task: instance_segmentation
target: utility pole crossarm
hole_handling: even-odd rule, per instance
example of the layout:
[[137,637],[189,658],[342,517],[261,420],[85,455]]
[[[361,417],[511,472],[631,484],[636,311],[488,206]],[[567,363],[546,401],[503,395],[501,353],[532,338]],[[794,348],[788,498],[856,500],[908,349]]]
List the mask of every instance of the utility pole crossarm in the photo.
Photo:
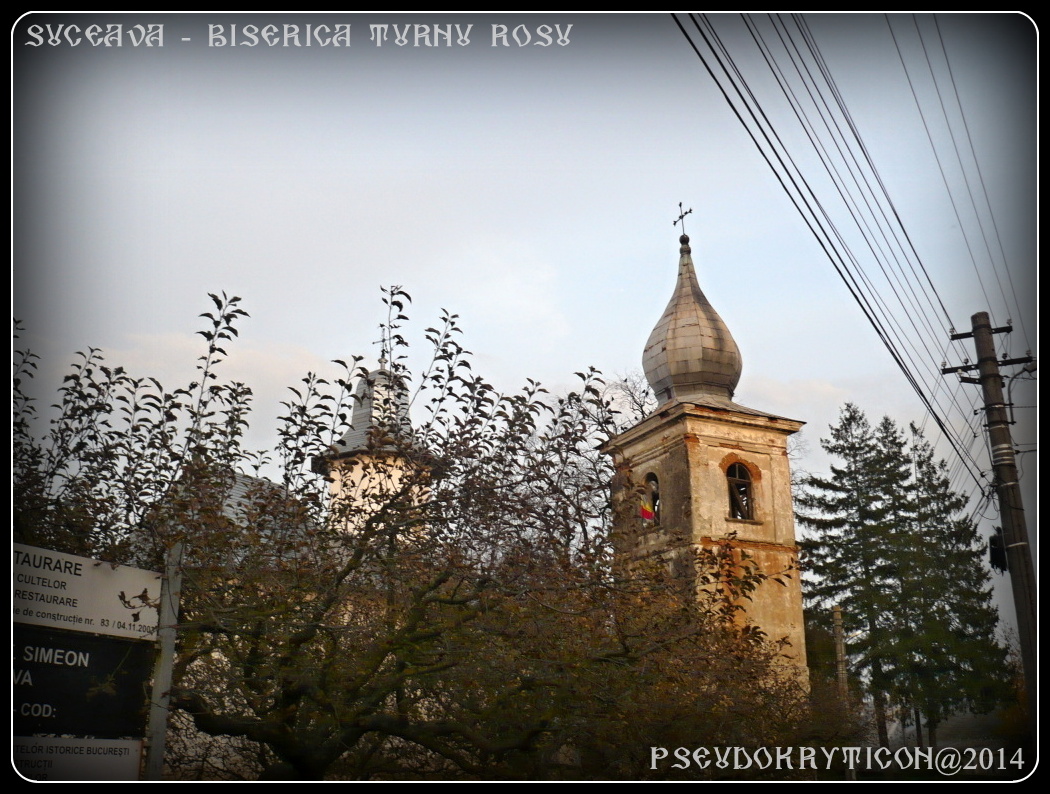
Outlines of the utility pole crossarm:
[[[954,333],[950,335],[950,340],[955,341],[973,337],[975,332],[970,331],[968,332],[964,332]],[[1007,325],[990,329],[990,333],[1008,333],[1012,332],[1012,325],[1008,321]]]
[[[996,359],[997,366],[1006,366],[1031,363],[1035,360],[1031,355],[1018,358],[1002,359]],[[949,374],[957,372],[974,371],[979,370],[980,363],[975,364],[970,364],[953,367],[946,367],[942,368],[942,374]]]

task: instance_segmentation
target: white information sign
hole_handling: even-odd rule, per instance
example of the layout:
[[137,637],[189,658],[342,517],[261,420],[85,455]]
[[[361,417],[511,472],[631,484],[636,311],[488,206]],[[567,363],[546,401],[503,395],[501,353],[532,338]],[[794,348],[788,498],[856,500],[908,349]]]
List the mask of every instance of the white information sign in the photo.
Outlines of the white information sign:
[[138,781],[142,744],[141,740],[112,740],[14,737],[13,760],[15,769],[26,779],[36,781]]
[[14,544],[14,561],[13,618],[15,622],[116,636],[155,640],[157,636],[158,610],[161,587],[161,574],[126,566],[118,566],[81,557],[19,544]]

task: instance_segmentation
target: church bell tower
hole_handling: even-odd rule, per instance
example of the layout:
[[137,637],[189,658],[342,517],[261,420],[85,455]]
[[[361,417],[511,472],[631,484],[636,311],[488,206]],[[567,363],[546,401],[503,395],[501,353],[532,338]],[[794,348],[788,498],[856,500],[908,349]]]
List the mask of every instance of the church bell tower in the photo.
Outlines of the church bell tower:
[[417,498],[420,473],[426,466],[419,454],[407,455],[412,450],[408,395],[403,382],[385,366],[385,358],[381,358],[379,369],[362,372],[355,391],[350,428],[323,456],[312,459],[312,469],[330,480],[330,493],[338,510],[345,516],[348,531],[358,530],[390,501]]
[[660,404],[651,415],[606,444],[620,472],[628,473],[636,492],[641,492],[640,504],[621,519],[634,524],[626,534],[634,546],[624,551],[637,560],[654,556],[672,563],[686,550],[711,548],[734,534],[733,546],[747,552],[763,573],[772,576],[789,571],[783,585],[767,579],[744,605],[748,620],[763,630],[771,641],[786,640],[783,653],[803,668],[806,663],[800,577],[794,566],[797,560],[787,441],[804,423],[741,406],[732,400],[742,369],[741,355],[728,328],[701,291],[692,260],[688,236],[682,234],[676,290],[649,338],[643,354],[643,370]]

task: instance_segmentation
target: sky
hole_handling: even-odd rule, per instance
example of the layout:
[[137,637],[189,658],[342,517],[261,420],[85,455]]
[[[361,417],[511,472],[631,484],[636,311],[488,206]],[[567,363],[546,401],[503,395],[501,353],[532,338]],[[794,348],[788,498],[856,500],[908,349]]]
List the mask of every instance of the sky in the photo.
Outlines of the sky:
[[[330,359],[378,355],[381,285],[401,285],[412,297],[406,334],[422,365],[423,333],[446,309],[457,314],[477,372],[509,392],[533,378],[555,393],[574,387],[574,373],[594,365],[611,378],[640,368],[644,343],[670,297],[677,269],[679,201],[694,211],[685,219],[702,288],[733,333],[745,362],[737,402],[807,422],[802,469],[827,470],[819,442],[848,400],[877,418],[925,424],[923,408],[668,14],[249,14],[28,15],[13,29],[13,313],[26,326],[25,342],[44,357],[38,387],[46,400],[77,349],[102,348],[110,361],[169,385],[188,382],[201,347],[199,314],[211,308],[207,293],[238,295],[249,313],[226,367],[227,377],[246,382],[256,391],[252,443],[270,445],[283,391],[310,371],[331,374]],[[1036,355],[1035,28],[1027,16],[1012,14],[941,14],[937,19],[1019,303],[1001,300],[984,265],[970,263],[962,235],[975,227],[965,210],[957,216],[933,155],[883,14],[807,15],[806,19],[957,330],[968,330],[970,314],[988,309],[995,324],[1023,324],[1004,348],[1013,356]],[[350,24],[349,46],[247,46],[246,27]],[[163,25],[163,47],[91,46],[83,34],[91,24]],[[712,16],[741,66],[759,76],[762,67],[735,15]],[[472,25],[462,44],[414,47],[419,26]],[[922,58],[910,15],[889,19],[911,64]],[[1020,455],[1031,528],[1035,523],[1035,452]],[[1035,409],[1018,409],[1015,442],[1035,448]],[[1017,381],[1016,404],[1035,406],[1035,386]],[[394,24],[414,26],[404,47],[397,44]],[[370,34],[388,24],[385,41]]]

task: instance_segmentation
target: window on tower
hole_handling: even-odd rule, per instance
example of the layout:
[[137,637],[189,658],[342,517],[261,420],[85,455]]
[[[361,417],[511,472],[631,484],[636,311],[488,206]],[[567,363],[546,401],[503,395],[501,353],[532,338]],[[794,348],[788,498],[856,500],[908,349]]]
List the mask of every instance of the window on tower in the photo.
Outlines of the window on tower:
[[642,500],[642,505],[641,509],[643,518],[656,524],[660,523],[660,495],[658,478],[655,474],[651,473],[645,477],[645,488]]
[[752,478],[750,472],[743,463],[732,463],[726,471],[729,496],[730,518],[748,520],[754,520],[755,516],[752,485]]

